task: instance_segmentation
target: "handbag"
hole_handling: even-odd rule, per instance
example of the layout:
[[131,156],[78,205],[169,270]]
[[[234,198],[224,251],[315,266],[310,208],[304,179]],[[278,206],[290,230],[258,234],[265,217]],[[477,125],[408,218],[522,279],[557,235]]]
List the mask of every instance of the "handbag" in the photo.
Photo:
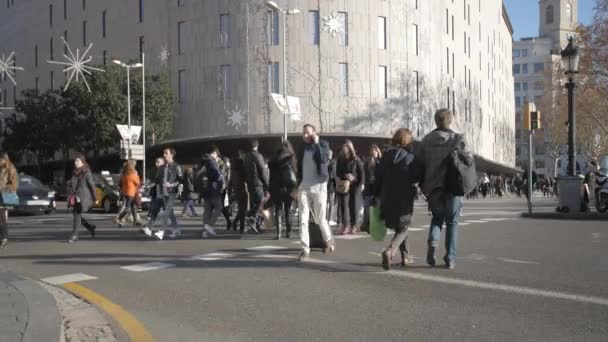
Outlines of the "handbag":
[[340,194],[346,194],[348,193],[350,189],[351,183],[349,180],[338,180],[336,183],[336,192]]
[[1,203],[0,204],[4,206],[17,206],[19,203],[19,198],[16,192],[6,191],[2,191],[0,194],[1,198],[0,199]]
[[68,207],[74,207],[76,204],[76,196],[75,194],[71,194],[68,198]]
[[369,228],[371,237],[376,241],[382,241],[385,239],[387,231],[384,220],[382,219],[379,205],[374,206],[370,207],[370,221]]

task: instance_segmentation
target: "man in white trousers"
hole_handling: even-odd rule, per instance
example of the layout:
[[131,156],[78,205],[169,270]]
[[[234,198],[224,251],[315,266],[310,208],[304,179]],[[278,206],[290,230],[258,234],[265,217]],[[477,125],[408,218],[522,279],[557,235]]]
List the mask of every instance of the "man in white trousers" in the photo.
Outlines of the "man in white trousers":
[[335,251],[335,245],[330,227],[328,223],[326,215],[328,195],[327,190],[327,184],[329,177],[328,169],[329,155],[330,148],[328,143],[319,139],[314,126],[307,124],[303,128],[303,133],[304,147],[298,152],[299,208],[301,225],[300,229],[302,250],[298,260],[303,261],[309,258],[310,252],[309,219],[312,211],[313,219],[320,228],[326,246],[323,250],[324,253]]

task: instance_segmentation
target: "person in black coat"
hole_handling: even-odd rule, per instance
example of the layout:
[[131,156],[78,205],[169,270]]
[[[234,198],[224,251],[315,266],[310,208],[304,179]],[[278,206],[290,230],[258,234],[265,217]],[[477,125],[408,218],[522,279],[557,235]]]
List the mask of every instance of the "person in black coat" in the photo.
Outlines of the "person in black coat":
[[328,154],[329,159],[328,164],[328,170],[329,178],[327,184],[328,203],[327,214],[327,219],[331,226],[337,223],[333,220],[337,216],[335,212],[336,202],[336,160],[333,156],[333,151],[329,149]]
[[250,203],[248,224],[249,222],[249,228],[256,232],[261,232],[262,217],[259,213],[260,209],[262,203],[268,195],[268,177],[263,156],[258,152],[259,144],[258,140],[252,140],[250,143],[250,151],[245,155],[243,159],[245,175]]
[[183,181],[183,189],[182,196],[183,204],[182,217],[189,216],[198,216],[195,209],[194,201],[194,197],[193,195],[195,191],[194,182],[194,173],[193,169],[189,167],[185,169]]
[[376,170],[376,184],[374,188],[375,196],[380,202],[380,212],[387,228],[395,230],[394,236],[382,255],[382,265],[385,270],[389,270],[396,247],[399,246],[404,267],[408,262],[408,248],[407,241],[408,227],[412,219],[416,189],[417,175],[416,168],[414,164],[414,155],[411,151],[412,132],[408,129],[401,127],[395,134],[392,140],[392,147],[385,152]]
[[297,160],[292,145],[286,140],[275,153],[268,163],[270,172],[269,182],[270,198],[275,210],[275,221],[277,232],[277,241],[281,236],[281,220],[284,215],[286,230],[286,238],[290,238],[291,230],[290,213],[293,200],[293,193],[297,186],[297,177],[296,173],[297,167]]
[[361,194],[364,182],[364,175],[363,166],[351,144],[345,143],[342,147],[337,161],[336,172],[337,182],[348,183],[348,189],[344,189],[344,187],[338,186],[336,191],[338,202],[338,212],[340,220],[342,235],[356,233],[360,224],[358,212],[360,207]]
[[69,204],[72,208],[73,212],[73,231],[68,241],[70,243],[75,243],[78,239],[78,235],[81,225],[85,227],[94,239],[96,226],[91,224],[82,215],[90,210],[96,201],[96,187],[89,167],[86,163],[85,156],[78,154],[75,159],[74,164],[75,168],[72,179],[70,181],[70,187]]

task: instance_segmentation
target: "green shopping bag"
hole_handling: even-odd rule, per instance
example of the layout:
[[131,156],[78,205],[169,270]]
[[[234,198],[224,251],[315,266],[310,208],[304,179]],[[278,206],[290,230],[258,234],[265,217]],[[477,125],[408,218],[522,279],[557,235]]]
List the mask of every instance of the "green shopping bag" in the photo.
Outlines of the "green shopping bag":
[[380,216],[380,210],[379,205],[370,207],[370,224],[369,228],[370,230],[370,234],[374,240],[379,241],[384,241],[386,235],[387,229],[386,229],[384,220]]

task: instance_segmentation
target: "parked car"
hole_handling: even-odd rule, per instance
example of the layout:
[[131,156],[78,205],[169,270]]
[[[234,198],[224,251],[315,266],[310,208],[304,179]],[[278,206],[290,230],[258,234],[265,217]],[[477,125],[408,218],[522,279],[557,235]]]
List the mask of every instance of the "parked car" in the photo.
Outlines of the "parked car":
[[34,177],[24,174],[19,174],[19,184],[17,194],[19,198],[19,205],[14,208],[13,212],[18,213],[32,214],[41,213],[50,214],[56,210],[56,203],[54,198],[55,192]]
[[117,212],[121,205],[120,199],[121,199],[119,188],[110,174],[102,172],[103,174],[93,173],[93,177],[96,187],[96,201],[91,209],[101,209],[108,213]]

